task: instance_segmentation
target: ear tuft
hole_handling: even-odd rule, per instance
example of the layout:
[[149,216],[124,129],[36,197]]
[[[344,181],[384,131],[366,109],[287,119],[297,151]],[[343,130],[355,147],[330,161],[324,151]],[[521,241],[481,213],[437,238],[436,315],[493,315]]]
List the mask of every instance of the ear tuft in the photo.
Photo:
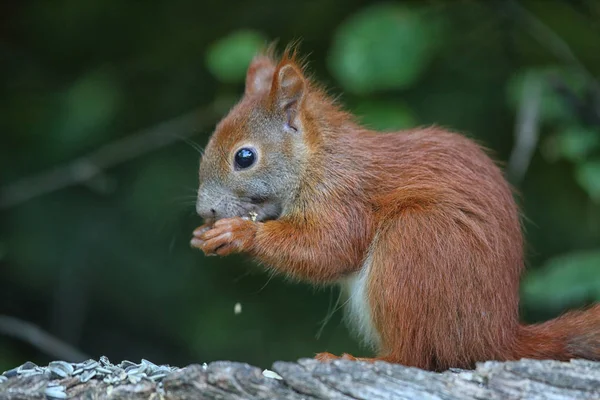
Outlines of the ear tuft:
[[298,106],[303,96],[305,89],[305,80],[300,70],[293,64],[290,63],[281,65],[277,68],[275,85],[273,85],[273,90],[277,91],[273,94],[278,104],[282,109],[286,109],[295,105]]
[[278,62],[274,61],[275,43],[272,43],[265,51],[255,57],[249,66],[246,79],[246,94],[268,94],[271,104],[276,112],[283,113],[287,116],[287,124],[296,130],[296,118],[298,114],[308,87],[308,82],[303,73],[303,62],[298,60],[297,43],[289,45]]
[[276,66],[271,57],[267,54],[260,54],[255,57],[250,64],[246,76],[245,93],[248,94],[267,93],[270,91]]
[[306,79],[303,74],[303,69],[301,65],[297,60],[297,46],[293,44],[287,47],[275,70],[270,95],[272,104],[277,111],[281,113],[285,113],[286,119],[286,125],[294,130],[298,129],[298,122],[297,118],[302,106],[308,84]]

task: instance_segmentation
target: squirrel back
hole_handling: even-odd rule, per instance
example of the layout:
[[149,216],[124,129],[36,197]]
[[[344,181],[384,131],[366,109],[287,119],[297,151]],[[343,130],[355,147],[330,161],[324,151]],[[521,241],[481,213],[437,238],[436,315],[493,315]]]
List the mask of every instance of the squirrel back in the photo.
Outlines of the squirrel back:
[[[434,127],[391,133],[373,132],[359,125],[352,115],[344,111],[307,77],[294,52],[288,50],[279,61],[269,54],[258,55],[249,67],[244,97],[218,125],[207,146],[201,162],[197,210],[207,223],[196,230],[192,244],[208,254],[246,253],[273,271],[318,285],[330,283],[341,284],[348,295],[348,317],[359,334],[377,350],[377,359],[434,370],[473,366],[476,361],[517,359],[521,357],[567,359],[574,357],[600,359],[600,304],[587,311],[577,311],[543,324],[524,326],[519,324],[519,281],[523,268],[523,243],[519,213],[510,187],[499,168],[477,143],[461,135]],[[319,359],[335,358],[327,353],[321,353]]]

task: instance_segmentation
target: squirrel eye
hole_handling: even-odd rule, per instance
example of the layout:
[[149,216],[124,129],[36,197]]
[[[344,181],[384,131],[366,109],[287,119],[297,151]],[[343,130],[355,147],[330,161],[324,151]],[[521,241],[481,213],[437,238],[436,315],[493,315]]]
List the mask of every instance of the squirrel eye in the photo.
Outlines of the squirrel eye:
[[239,169],[247,169],[255,163],[256,158],[256,154],[254,149],[245,147],[237,151],[235,155],[234,162],[235,160],[235,166]]

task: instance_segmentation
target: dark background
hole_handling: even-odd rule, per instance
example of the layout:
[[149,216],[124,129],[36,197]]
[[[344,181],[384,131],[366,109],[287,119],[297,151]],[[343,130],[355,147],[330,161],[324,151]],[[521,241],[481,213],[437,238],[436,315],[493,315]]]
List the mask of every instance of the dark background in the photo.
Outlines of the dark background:
[[[1,2],[0,16],[0,315],[0,372],[29,360],[39,363],[62,357],[53,346],[35,346],[26,338],[29,328],[7,335],[14,318],[33,324],[94,358],[106,354],[112,361],[145,359],[177,365],[223,359],[244,361],[267,367],[276,359],[292,360],[326,350],[368,355],[347,334],[338,309],[317,338],[323,320],[335,307],[337,289],[316,289],[270,277],[243,257],[207,258],[188,245],[192,230],[201,222],[194,212],[199,147],[203,147],[215,123],[242,92],[244,71],[255,49],[277,38],[280,47],[297,38],[316,78],[372,128],[387,129],[436,124],[468,134],[485,144],[507,168],[509,179],[519,191],[525,222],[528,272],[523,283],[523,318],[530,322],[552,317],[567,309],[600,300],[600,56],[600,2],[592,0],[566,1],[418,1],[372,2],[352,0],[283,1],[123,1],[93,0],[27,1]],[[233,313],[236,302],[242,305],[242,314]]]

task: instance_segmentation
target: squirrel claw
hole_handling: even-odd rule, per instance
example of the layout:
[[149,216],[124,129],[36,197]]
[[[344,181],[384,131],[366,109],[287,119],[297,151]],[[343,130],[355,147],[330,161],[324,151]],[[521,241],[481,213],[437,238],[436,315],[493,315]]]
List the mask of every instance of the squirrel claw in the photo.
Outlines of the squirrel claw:
[[205,224],[198,227],[193,231],[193,235],[198,238],[203,234],[213,228],[213,224]]
[[319,361],[326,362],[342,358],[340,357],[328,352],[322,352],[317,354],[316,354],[314,358]]
[[197,237],[193,237],[190,242],[190,245],[191,247],[201,249],[201,248],[204,243],[205,242]]
[[205,242],[205,241],[201,236],[212,228],[212,224],[205,224],[196,228],[193,232],[193,236],[190,242],[190,246],[194,248],[201,249]]
[[319,361],[327,362],[339,359],[345,360],[356,361],[361,361],[372,362],[378,360],[374,358],[369,358],[355,357],[352,355],[344,352],[341,356],[337,356],[331,353],[326,352],[322,352],[317,354],[314,358]]
[[247,251],[252,244],[258,225],[254,222],[237,217],[238,218],[227,218],[216,221],[214,225],[206,227],[206,225],[198,228],[194,231],[194,237],[191,242],[193,246],[201,249],[207,255],[218,255],[223,256],[238,252]]

